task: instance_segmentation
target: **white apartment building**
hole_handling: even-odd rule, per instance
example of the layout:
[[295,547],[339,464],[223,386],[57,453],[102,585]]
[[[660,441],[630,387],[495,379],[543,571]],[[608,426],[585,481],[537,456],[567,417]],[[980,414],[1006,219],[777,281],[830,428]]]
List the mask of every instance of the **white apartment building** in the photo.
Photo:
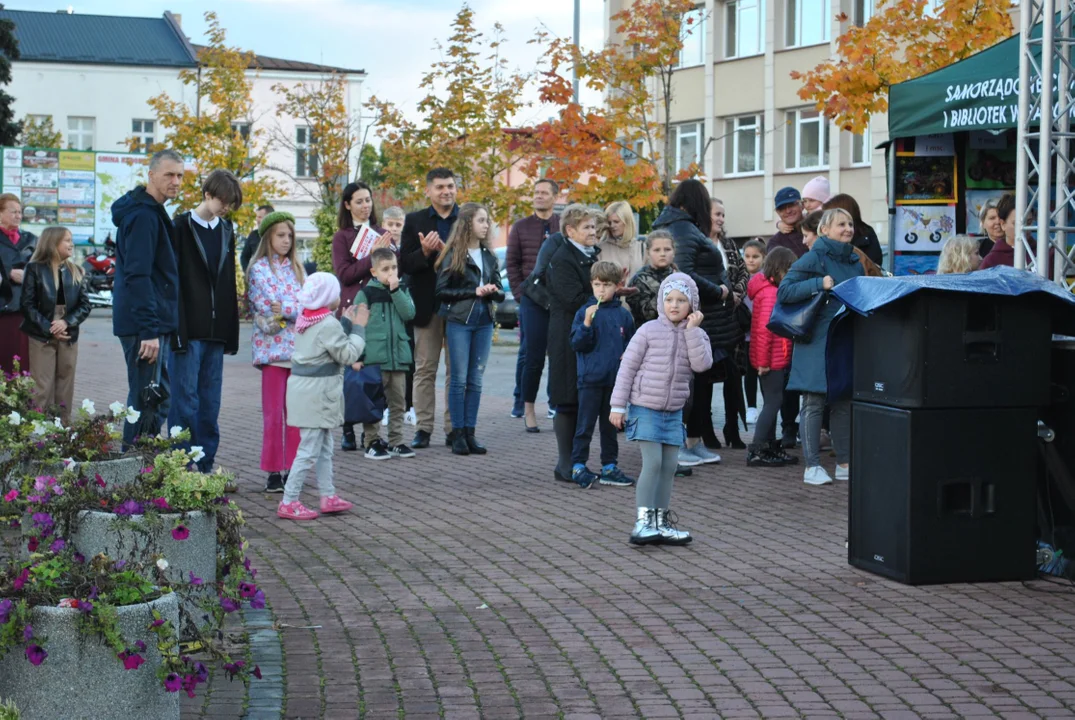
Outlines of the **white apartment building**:
[[[887,117],[874,115],[867,133],[858,136],[839,130],[796,94],[802,84],[790,78],[791,71],[808,71],[831,55],[844,26],[834,18],[843,11],[851,22],[863,23],[871,14],[874,0],[703,0],[693,12],[695,30],[686,38],[679,69],[675,72],[671,115],[676,171],[696,161],[702,166],[712,195],[723,200],[727,210],[727,230],[732,237],[771,236],[777,218],[773,204],[775,192],[786,185],[800,189],[814,176],[827,176],[832,193],[847,192],[856,198],[866,219],[885,243],[888,236],[884,152],[872,149],[887,139]],[[612,16],[629,6],[633,0],[606,0],[606,37],[616,40]]]
[[[149,144],[164,139],[167,130],[159,126],[147,101],[163,92],[194,107],[196,92],[177,77],[180,70],[197,68],[197,49],[183,33],[179,16],[167,12],[160,18],[85,15],[66,13],[0,10],[0,17],[13,20],[22,58],[12,63],[13,79],[7,90],[15,99],[14,108],[16,119],[51,117],[54,127],[64,134],[64,149],[127,153],[127,139],[133,135]],[[313,193],[315,181],[304,179],[317,172],[306,149],[310,139],[308,129],[294,118],[277,115],[278,94],[271,89],[273,85],[315,84],[333,74],[344,76],[347,110],[356,121],[361,117],[362,87],[366,72],[258,55],[247,72],[252,81],[252,108],[247,121],[235,125],[245,136],[255,127],[293,139],[287,146],[272,144],[269,155],[270,166],[284,170],[272,174],[287,188],[283,196],[272,200],[275,207],[295,214],[299,236],[312,237],[317,233],[310,219],[317,206]],[[357,165],[357,147],[351,166]]]

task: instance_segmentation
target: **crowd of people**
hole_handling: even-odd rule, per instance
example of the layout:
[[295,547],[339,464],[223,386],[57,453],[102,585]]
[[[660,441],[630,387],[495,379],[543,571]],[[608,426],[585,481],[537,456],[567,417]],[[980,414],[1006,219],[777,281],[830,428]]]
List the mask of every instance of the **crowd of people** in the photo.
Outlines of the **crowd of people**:
[[[455,175],[450,168],[433,168],[425,177],[429,206],[406,215],[399,207],[376,208],[372,187],[357,181],[342,189],[330,274],[299,262],[294,216],[266,205],[257,208],[258,227],[241,243],[228,215],[242,205],[241,182],[223,169],[207,173],[198,207],[170,218],[164,204],[177,196],[184,169],[183,157],[167,149],[152,156],[147,180],[111,206],[117,232],[112,324],[127,365],[128,405],[141,413],[141,421],[124,427],[124,444],[131,445],[139,433],[158,432],[163,422],[189,430],[202,472],[213,470],[218,445],[224,355],[239,353],[240,299],[235,265],[246,277],[253,365],[260,370],[265,492],[282,494],[278,516],[301,521],[351,508],[333,487],[334,430],[341,429],[340,447],[371,460],[410,458],[431,444],[437,419],[436,378],[443,353],[446,372],[443,418],[445,442],[455,455],[486,454],[477,431],[484,373],[491,352],[496,304],[504,301],[503,276],[519,305],[519,338],[512,417],[522,419],[525,433],[539,433],[536,406],[547,357],[550,369],[546,389],[557,450],[554,480],[582,488],[604,485],[635,488],[637,512],[631,543],[686,545],[691,533],[676,528],[670,508],[673,478],[721,461],[721,448],[746,449],[747,466],[765,468],[803,463],[805,483],[818,486],[850,478],[849,401],[829,392],[825,358],[828,327],[842,306],[837,300],[823,305],[809,338],[793,342],[768,329],[774,309],[807,301],[853,276],[883,276],[881,245],[850,194],[831,194],[824,176],[776,192],[774,234],[737,245],[725,232],[725,207],[698,179],[679,182],[646,236],[640,236],[632,208],[621,200],[599,211],[577,203],[553,212],[561,188],[549,178],[533,185],[533,213],[511,225],[503,268],[489,245],[494,226],[488,208],[476,203],[457,204]],[[35,378],[38,405],[71,412],[79,326],[91,311],[69,231],[50,227],[39,238],[19,229],[21,206],[14,195],[0,195],[0,364],[9,372],[16,355]],[[981,209],[982,238],[955,237],[944,246],[937,272],[963,272],[1013,262],[1014,200],[1009,194]],[[387,421],[363,415],[344,379],[358,377],[382,399]],[[637,444],[643,462],[637,480],[620,469],[620,433]],[[299,497],[307,474],[313,471],[319,488],[319,509],[308,508]],[[724,420],[719,437],[711,408],[717,384],[723,397]],[[403,421],[412,408],[417,432],[407,445]],[[589,464],[595,426],[599,437],[598,466]],[[824,466],[823,451],[836,455],[833,476]],[[749,448],[739,433],[754,426]]]

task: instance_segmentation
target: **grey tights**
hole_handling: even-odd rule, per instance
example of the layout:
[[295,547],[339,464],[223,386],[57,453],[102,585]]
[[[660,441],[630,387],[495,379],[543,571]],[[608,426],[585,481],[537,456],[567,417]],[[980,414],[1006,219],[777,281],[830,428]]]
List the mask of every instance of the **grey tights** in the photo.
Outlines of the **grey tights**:
[[639,441],[642,458],[642,468],[636,484],[636,506],[640,508],[652,508],[667,509],[670,501],[680,448],[676,446],[649,441]]

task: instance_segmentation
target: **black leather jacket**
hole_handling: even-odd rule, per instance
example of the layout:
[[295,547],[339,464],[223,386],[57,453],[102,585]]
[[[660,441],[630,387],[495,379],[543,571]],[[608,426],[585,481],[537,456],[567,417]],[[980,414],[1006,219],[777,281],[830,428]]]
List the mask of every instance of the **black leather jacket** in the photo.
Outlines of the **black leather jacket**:
[[[20,303],[24,318],[20,329],[31,337],[46,342],[54,338],[50,329],[57,302],[57,292],[51,267],[46,263],[32,262],[25,266]],[[65,317],[71,344],[78,340],[80,324],[89,316],[91,309],[87,295],[88,291],[85,276],[81,282],[76,282],[67,266],[61,266],[60,275],[63,286],[65,305]]]
[[[477,303],[486,303],[503,302],[505,298],[496,257],[488,248],[482,246],[483,268],[479,269],[468,255],[465,273],[460,274],[449,271],[452,258],[452,250],[446,254],[437,273],[436,298],[441,304],[439,313],[451,322],[466,323]],[[476,293],[478,286],[492,283],[498,288],[496,292],[479,298]],[[493,308],[489,306],[489,317],[494,318]]]

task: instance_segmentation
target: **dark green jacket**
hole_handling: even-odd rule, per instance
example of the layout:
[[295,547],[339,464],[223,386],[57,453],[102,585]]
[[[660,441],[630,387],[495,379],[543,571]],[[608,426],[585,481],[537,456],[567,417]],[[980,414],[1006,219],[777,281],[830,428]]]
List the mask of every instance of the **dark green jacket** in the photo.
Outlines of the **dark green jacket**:
[[379,365],[383,371],[408,371],[412,363],[412,355],[405,324],[415,318],[415,306],[409,292],[401,285],[395,291],[391,291],[374,278],[355,298],[354,305],[365,303],[369,307],[370,317],[365,330],[365,352],[363,361],[370,365]]

